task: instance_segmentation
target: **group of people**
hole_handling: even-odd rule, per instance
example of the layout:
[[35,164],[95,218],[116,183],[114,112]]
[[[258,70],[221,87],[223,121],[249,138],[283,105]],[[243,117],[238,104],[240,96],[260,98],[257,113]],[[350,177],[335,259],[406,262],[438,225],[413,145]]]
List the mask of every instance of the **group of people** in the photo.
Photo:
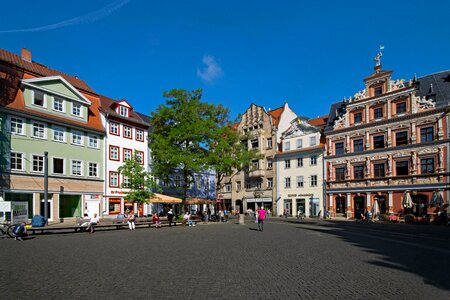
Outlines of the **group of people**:
[[89,218],[88,214],[85,213],[83,217],[80,218],[79,222],[80,226],[85,227],[87,232],[92,233],[94,232],[94,226],[100,223],[100,220],[97,214],[94,214],[92,218]]
[[371,211],[370,210],[366,210],[366,211],[362,213],[359,209],[356,209],[355,213],[355,217],[356,221],[367,222],[371,222],[372,220],[373,215]]

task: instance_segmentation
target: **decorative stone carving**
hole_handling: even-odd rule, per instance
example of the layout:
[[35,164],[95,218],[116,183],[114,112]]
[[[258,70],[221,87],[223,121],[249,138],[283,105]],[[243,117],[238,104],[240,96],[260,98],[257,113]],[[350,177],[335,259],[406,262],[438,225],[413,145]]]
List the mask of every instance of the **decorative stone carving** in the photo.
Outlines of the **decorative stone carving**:
[[405,80],[403,79],[400,79],[396,80],[391,80],[390,83],[391,87],[391,91],[393,91],[403,88],[405,88]]
[[342,128],[345,127],[346,121],[346,117],[344,113],[343,115],[339,116],[337,120],[335,120],[334,125],[334,129]]
[[366,98],[366,89],[362,89],[364,90],[361,90],[354,94],[354,100],[357,101],[355,100],[360,100]]
[[416,106],[418,110],[422,110],[434,108],[436,103],[431,99],[426,99],[426,97],[413,96],[415,97],[413,99],[416,104]]

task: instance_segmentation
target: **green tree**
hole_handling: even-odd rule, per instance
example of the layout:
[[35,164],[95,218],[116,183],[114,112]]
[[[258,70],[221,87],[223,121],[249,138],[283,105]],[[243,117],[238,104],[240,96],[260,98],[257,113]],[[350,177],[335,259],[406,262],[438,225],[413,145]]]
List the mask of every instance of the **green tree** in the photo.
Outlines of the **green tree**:
[[172,173],[176,170],[180,171],[183,179],[182,186],[182,194],[183,204],[185,204],[187,193],[190,183],[194,180],[193,174],[209,167],[209,161],[210,147],[217,136],[217,130],[219,130],[228,123],[228,110],[221,105],[214,105],[201,101],[202,90],[198,89],[193,91],[188,91],[180,89],[174,89],[163,93],[164,97],[167,98],[165,105],[161,105],[152,113],[151,118],[150,146],[152,155],[153,171],[154,175],[160,179],[167,180]]
[[126,160],[124,164],[118,168],[119,174],[123,175],[126,180],[121,184],[121,188],[128,189],[130,190],[126,194],[125,199],[131,203],[137,203],[140,207],[143,203],[147,203],[153,194],[152,190],[156,189],[158,188],[150,173],[145,170],[141,163],[141,158],[135,154],[132,159]]

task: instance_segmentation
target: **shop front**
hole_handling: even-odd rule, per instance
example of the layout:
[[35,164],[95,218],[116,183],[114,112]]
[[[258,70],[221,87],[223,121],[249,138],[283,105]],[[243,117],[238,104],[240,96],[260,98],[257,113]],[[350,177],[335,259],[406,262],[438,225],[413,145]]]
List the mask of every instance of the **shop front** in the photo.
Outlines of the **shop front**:
[[267,210],[273,211],[272,206],[272,198],[267,197],[263,198],[248,198],[245,200],[247,204],[247,210],[251,210],[254,212],[258,210],[258,208],[263,207]]

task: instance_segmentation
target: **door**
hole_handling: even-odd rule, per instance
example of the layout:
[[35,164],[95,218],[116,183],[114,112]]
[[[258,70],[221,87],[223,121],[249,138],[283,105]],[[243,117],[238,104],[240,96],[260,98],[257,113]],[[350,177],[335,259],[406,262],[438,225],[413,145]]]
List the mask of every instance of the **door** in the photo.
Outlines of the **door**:
[[297,199],[297,213],[300,212],[303,214],[306,212],[305,209],[305,199]]
[[335,201],[336,201],[336,214],[345,214],[346,210],[346,201],[345,197],[337,197]]
[[100,214],[100,201],[85,200],[85,213],[87,213],[89,217],[93,217],[96,213],[98,217]]
[[[48,219],[49,221],[53,221],[53,211],[52,206],[53,208],[52,201],[53,200],[48,200],[47,203]],[[40,207],[40,213],[43,217],[44,215],[44,200],[41,200]]]
[[284,204],[285,204],[284,210],[284,214],[286,217],[290,215],[291,215],[292,201],[291,199],[286,199]]

